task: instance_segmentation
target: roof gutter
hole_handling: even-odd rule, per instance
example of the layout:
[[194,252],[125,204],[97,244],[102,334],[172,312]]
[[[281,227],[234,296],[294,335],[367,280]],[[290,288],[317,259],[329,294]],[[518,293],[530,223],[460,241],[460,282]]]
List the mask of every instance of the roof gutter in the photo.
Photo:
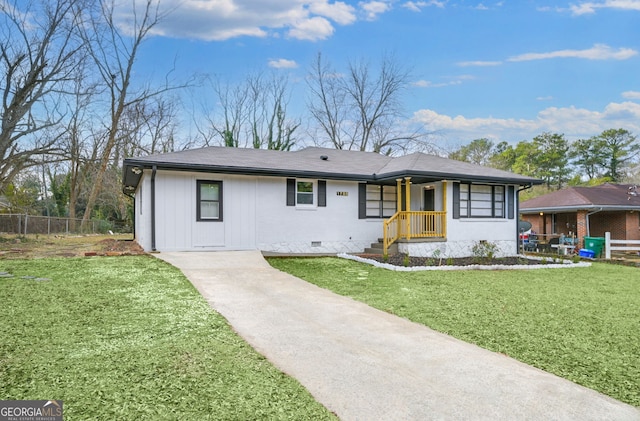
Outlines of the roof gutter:
[[625,206],[623,205],[577,205],[579,206],[556,207],[544,207],[528,208],[522,211],[526,214],[535,214],[540,212],[551,213],[559,213],[574,212],[580,210],[595,210],[594,213],[602,211],[638,211],[640,208],[636,205]]
[[[322,178],[337,180],[367,182],[371,181],[376,182],[394,181],[399,177],[422,177],[436,179],[458,179],[462,181],[515,184],[522,185],[526,183],[529,187],[543,181],[532,179],[523,179],[504,177],[478,176],[469,176],[462,174],[439,172],[407,171],[399,171],[382,174],[338,173],[304,170],[283,170],[272,168],[197,165],[185,165],[177,163],[158,162],[151,165],[147,162],[127,158],[124,163],[125,171],[127,167],[152,168],[163,170],[171,170],[201,172],[233,174],[266,176],[308,178]],[[135,179],[135,183],[140,181]]]

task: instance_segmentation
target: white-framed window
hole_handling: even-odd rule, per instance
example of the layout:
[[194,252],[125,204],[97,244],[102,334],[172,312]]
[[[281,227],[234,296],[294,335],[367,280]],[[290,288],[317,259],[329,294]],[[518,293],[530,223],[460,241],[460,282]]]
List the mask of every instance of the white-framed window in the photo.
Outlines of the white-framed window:
[[397,207],[397,203],[396,186],[384,186],[367,184],[366,189],[366,218],[387,218],[392,216],[396,213]]
[[196,207],[197,205],[197,221],[222,221],[223,212],[222,201],[222,181],[201,180],[197,180]]
[[460,184],[459,196],[460,202],[460,218],[505,218],[505,187],[496,185],[468,184]]
[[315,203],[314,197],[315,195],[315,183],[310,180],[296,180],[296,205],[309,206],[313,206]]
[[327,206],[327,180],[321,180],[286,178],[286,206],[290,206],[302,209],[322,208]]

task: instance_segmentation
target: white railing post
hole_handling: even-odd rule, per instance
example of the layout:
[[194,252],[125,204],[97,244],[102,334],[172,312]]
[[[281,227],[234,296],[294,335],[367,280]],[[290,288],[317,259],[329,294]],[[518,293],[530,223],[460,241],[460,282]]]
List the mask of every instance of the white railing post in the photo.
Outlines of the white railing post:
[[605,258],[607,259],[611,259],[611,233],[609,232],[605,232]]

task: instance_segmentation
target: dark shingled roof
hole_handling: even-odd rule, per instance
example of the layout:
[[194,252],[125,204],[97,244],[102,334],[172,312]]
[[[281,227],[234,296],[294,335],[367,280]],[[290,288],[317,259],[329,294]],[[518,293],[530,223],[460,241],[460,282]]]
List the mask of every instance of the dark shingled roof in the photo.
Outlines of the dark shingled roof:
[[640,210],[640,190],[637,191],[638,196],[634,196],[628,193],[633,191],[633,185],[603,184],[604,185],[589,187],[571,187],[541,196],[525,201],[520,204],[520,211],[523,213],[534,213],[544,211],[573,211],[581,209],[624,210],[628,209],[633,210]]
[[413,177],[415,182],[426,182],[445,179],[453,179],[462,181],[491,182],[525,185],[540,184],[540,180],[504,171],[420,153],[397,157],[391,157],[372,152],[350,151],[313,147],[292,151],[278,151],[258,149],[217,147],[207,147],[198,149],[124,159],[123,185],[126,191],[132,191],[138,184],[141,174],[136,169],[148,169],[154,166],[158,169],[238,174],[353,180],[365,182],[394,183],[397,177]]

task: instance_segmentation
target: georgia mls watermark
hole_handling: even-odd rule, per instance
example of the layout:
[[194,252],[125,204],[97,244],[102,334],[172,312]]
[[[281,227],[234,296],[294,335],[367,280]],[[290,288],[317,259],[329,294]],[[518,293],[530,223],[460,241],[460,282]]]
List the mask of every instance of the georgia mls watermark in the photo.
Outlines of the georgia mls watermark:
[[5,400],[0,400],[0,421],[63,421],[63,404],[62,400],[19,400],[15,401]]

